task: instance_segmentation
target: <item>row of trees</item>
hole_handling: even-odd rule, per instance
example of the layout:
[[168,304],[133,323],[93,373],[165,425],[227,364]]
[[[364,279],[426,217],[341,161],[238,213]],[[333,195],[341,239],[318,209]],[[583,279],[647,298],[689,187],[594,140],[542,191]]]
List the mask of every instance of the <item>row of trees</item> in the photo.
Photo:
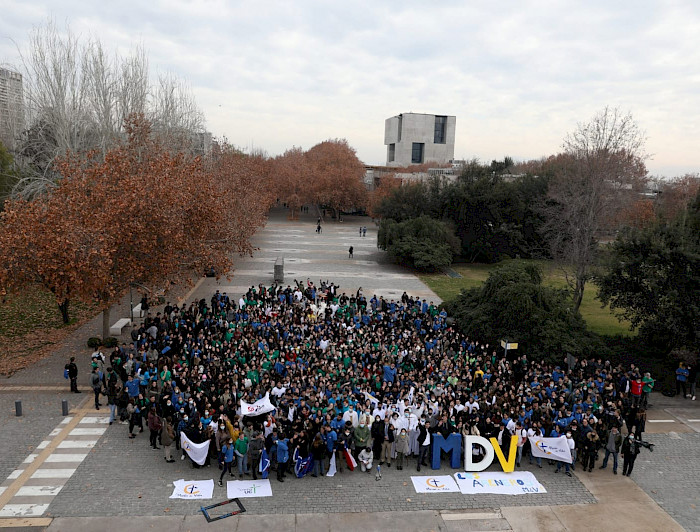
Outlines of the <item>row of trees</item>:
[[81,40],[68,29],[62,31],[50,22],[33,30],[26,49],[21,50],[24,95],[22,112],[10,126],[12,138],[4,139],[13,154],[17,171],[10,176],[13,194],[29,198],[43,192],[61,177],[54,162],[68,152],[80,153],[92,150],[104,157],[108,151],[123,141],[126,134],[124,127],[126,118],[134,114],[144,115],[150,121],[152,134],[159,136],[162,147],[174,153],[194,151],[204,131],[204,117],[186,83],[170,74],[151,75],[146,52],[139,46],[126,56],[111,55],[97,39]]
[[288,205],[291,218],[295,217],[302,206],[308,204],[324,205],[332,210],[336,216],[345,208],[364,208],[367,204],[367,191],[362,180],[365,172],[365,168],[345,139],[336,139],[320,142],[307,151],[295,147],[272,160],[272,171],[274,176],[276,193],[279,199]]
[[104,311],[103,334],[108,335],[110,306],[127,292],[130,283],[136,282],[147,287],[167,287],[193,272],[213,268],[218,272],[228,272],[232,265],[232,252],[247,253],[252,251],[249,238],[264,221],[273,197],[270,186],[271,162],[261,155],[246,155],[224,144],[206,159],[166,148],[144,115],[131,115],[124,123],[126,138],[103,152],[69,153],[57,159],[52,168],[60,178],[51,190],[30,200],[20,197],[6,201],[0,220],[0,286],[4,292],[38,284],[52,293],[66,323],[71,301],[98,302]]

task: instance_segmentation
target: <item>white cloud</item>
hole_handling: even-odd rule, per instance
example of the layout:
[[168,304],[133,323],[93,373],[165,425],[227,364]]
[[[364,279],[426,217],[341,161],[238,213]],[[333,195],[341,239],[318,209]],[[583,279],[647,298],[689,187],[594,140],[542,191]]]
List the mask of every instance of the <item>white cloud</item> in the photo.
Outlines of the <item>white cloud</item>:
[[77,34],[99,37],[107,47],[124,54],[140,41],[148,52],[153,70],[173,72],[188,79],[214,133],[243,146],[254,144],[276,154],[295,144],[306,148],[329,137],[346,137],[366,163],[383,163],[386,151],[383,144],[384,118],[407,111],[444,113],[457,115],[457,155],[488,160],[508,154],[525,157],[537,157],[557,152],[564,134],[608,104],[631,111],[649,137],[647,151],[655,155],[648,168],[655,174],[700,171],[697,141],[700,113],[700,50],[696,47],[700,26],[700,5],[691,1],[600,2],[505,1],[493,4],[450,1],[433,5],[415,1],[334,3],[314,1],[248,3],[219,0],[100,3],[5,0],[0,21],[0,61],[17,62],[17,53],[12,40],[25,47],[30,29],[52,15],[60,25],[66,20]]

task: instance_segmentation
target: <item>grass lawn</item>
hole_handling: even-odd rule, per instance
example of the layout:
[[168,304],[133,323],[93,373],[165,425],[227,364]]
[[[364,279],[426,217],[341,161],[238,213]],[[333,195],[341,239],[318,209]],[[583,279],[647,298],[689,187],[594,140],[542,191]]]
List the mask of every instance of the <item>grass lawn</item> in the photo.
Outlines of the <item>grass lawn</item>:
[[9,375],[22,368],[34,363],[50,351],[53,345],[59,342],[82,322],[95,314],[95,309],[81,303],[72,303],[68,311],[72,322],[68,326],[64,325],[53,295],[38,286],[26,288],[20,292],[9,294],[0,301],[0,375]]
[[[463,278],[451,278],[441,273],[420,275],[421,279],[440,297],[444,300],[448,300],[458,296],[461,290],[480,286],[487,279],[488,275],[499,264],[455,264],[451,268],[460,274]],[[628,321],[620,322],[607,306],[602,308],[600,302],[596,298],[598,291],[596,286],[592,283],[587,283],[580,311],[590,330],[599,334],[632,336],[634,332],[630,331]],[[542,268],[545,284],[558,288],[566,288],[566,282],[563,272],[547,261],[520,261],[537,263]]]

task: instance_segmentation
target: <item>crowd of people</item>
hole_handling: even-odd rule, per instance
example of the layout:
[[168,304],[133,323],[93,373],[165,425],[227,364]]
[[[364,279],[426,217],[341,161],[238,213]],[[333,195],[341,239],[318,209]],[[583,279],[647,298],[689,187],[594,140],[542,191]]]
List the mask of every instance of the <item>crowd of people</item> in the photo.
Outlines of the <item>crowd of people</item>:
[[[405,294],[398,300],[342,291],[332,283],[307,281],[292,284],[252,287],[236,301],[218,289],[209,301],[203,299],[181,307],[167,303],[161,312],[149,312],[142,325],[133,327],[130,344],[123,343],[108,354],[93,352],[91,381],[98,410],[105,395],[110,409],[110,423],[127,423],[129,439],[147,429],[152,449],[163,448],[166,461],[187,456],[179,446],[182,432],[195,444],[211,440],[206,465],[219,464],[221,482],[226,474],[257,477],[263,449],[282,483],[295,456],[313,458],[311,476],[325,475],[333,456],[338,474],[347,469],[345,450],[355,457],[360,471],[370,473],[376,465],[400,470],[411,465],[418,471],[429,465],[434,436],[455,433],[497,438],[507,457],[512,436],[517,436],[516,466],[525,458],[543,468],[542,461],[530,454],[528,436],[566,436],[575,461],[570,467],[593,471],[600,453],[605,453],[600,467],[605,469],[613,456],[613,472],[617,474],[619,453],[624,457],[623,474],[630,475],[643,443],[647,404],[655,380],[634,366],[622,367],[600,359],[562,358],[560,364],[529,360],[526,356],[506,357],[498,347],[461,334],[437,305]],[[241,417],[240,400],[252,403],[268,395],[275,411],[256,417]],[[569,465],[557,462],[556,471],[571,475]],[[475,445],[472,451],[477,462],[483,450]]]

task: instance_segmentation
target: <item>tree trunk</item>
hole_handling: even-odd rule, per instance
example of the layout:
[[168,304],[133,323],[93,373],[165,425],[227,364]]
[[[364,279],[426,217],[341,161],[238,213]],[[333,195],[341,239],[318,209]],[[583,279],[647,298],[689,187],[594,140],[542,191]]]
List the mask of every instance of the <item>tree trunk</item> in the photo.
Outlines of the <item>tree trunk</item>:
[[103,311],[102,322],[102,338],[104,339],[110,336],[110,308],[106,307]]
[[582,301],[586,281],[584,276],[577,274],[576,277],[576,282],[573,297],[573,310],[575,313],[579,313],[579,309]]
[[69,301],[66,297],[62,303],[58,304],[59,309],[61,313],[62,319],[64,324],[68,324],[69,322],[69,316],[68,311],[69,305]]

